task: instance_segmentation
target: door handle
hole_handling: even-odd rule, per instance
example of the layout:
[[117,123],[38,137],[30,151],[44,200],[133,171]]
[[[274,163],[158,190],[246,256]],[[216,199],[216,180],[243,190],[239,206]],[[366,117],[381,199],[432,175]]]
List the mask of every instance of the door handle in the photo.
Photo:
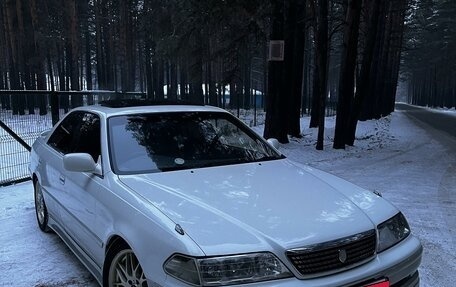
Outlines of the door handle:
[[64,176],[60,176],[59,179],[59,180],[62,185],[65,184],[65,177]]

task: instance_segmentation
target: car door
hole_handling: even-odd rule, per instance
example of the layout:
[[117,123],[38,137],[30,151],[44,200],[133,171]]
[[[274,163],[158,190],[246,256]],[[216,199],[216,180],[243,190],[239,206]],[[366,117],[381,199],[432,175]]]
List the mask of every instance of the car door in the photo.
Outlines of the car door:
[[[65,171],[65,176],[64,202],[65,209],[62,213],[62,217],[67,223],[67,232],[94,262],[98,262],[100,268],[99,255],[103,245],[99,234],[101,231],[96,225],[97,220],[96,209],[97,201],[103,189],[103,176],[90,173]],[[101,163],[100,122],[99,116],[95,114],[86,112],[82,115],[80,124],[73,132],[73,139],[71,145],[71,153],[86,153],[90,154],[95,162]]]
[[58,126],[48,140],[48,145],[52,148],[47,166],[49,180],[49,184],[53,192],[52,196],[54,199],[59,212],[59,226],[86,254],[93,262],[97,262],[100,265],[99,255],[102,244],[100,238],[97,234],[95,209],[96,205],[96,200],[94,199],[99,191],[103,180],[101,176],[90,173],[72,172],[65,170],[63,164],[63,156],[69,153],[87,153],[91,155],[95,161],[101,161],[100,126],[100,120],[99,116],[93,113],[82,111],[74,111],[65,117],[61,124]]
[[49,212],[51,217],[57,222],[58,226],[54,226],[54,228],[66,230],[66,225],[61,215],[63,210],[65,209],[65,172],[63,164],[63,156],[71,151],[71,146],[73,139],[72,131],[79,126],[83,114],[79,112],[74,112],[67,115],[60,124],[56,127],[46,143],[47,147],[36,152],[42,153],[39,164],[44,171],[43,175],[41,178],[41,185],[48,195],[47,202]]

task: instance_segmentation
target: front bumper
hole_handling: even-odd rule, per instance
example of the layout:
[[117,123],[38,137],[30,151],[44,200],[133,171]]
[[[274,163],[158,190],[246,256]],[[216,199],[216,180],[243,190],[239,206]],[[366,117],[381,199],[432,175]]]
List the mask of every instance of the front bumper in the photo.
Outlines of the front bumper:
[[[414,271],[416,272],[410,275],[398,282],[392,285],[389,286],[391,287],[419,287],[419,283],[420,281],[419,276],[419,272],[418,271]],[[355,286],[350,286],[353,287],[358,287],[369,286],[369,284],[371,284],[375,282],[375,280],[373,281],[371,280]]]
[[[391,287],[419,287],[419,276],[417,270],[421,262],[422,250],[422,246],[418,239],[411,235],[409,237],[393,247],[377,255],[376,258],[367,263],[352,269],[339,273],[318,278],[308,279],[291,278],[250,284],[238,285],[231,285],[229,286],[270,287],[352,287],[358,287],[368,283],[379,279],[386,278],[390,281]],[[167,275],[166,281],[161,284],[157,285],[157,282],[149,282],[149,286],[162,286],[178,287],[189,286]],[[292,272],[295,272],[290,263],[281,258],[284,263],[289,267]]]
[[392,287],[419,287],[420,280],[418,271],[417,271],[412,275],[411,275],[397,283],[391,286]]

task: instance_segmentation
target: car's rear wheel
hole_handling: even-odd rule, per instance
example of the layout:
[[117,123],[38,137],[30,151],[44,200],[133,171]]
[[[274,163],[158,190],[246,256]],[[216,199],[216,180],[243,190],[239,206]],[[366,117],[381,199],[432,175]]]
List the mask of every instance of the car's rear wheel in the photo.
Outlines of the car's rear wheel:
[[49,217],[43,194],[42,189],[38,181],[35,181],[34,186],[34,190],[35,206],[36,216],[39,228],[44,232],[50,232],[50,229],[48,225],[48,221]]
[[108,286],[111,287],[117,286],[132,287],[147,287],[147,281],[145,275],[141,266],[137,258],[131,249],[131,248],[126,245],[122,245],[112,251],[114,251],[112,254],[112,259],[110,262],[108,274]]

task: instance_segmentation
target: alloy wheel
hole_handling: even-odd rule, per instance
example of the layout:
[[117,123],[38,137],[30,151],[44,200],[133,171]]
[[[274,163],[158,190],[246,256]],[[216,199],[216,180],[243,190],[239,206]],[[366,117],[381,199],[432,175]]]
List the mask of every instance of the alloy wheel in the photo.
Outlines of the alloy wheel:
[[138,260],[131,249],[124,249],[118,253],[113,259],[110,267],[109,274],[109,287],[147,287],[147,281],[141,266]]

